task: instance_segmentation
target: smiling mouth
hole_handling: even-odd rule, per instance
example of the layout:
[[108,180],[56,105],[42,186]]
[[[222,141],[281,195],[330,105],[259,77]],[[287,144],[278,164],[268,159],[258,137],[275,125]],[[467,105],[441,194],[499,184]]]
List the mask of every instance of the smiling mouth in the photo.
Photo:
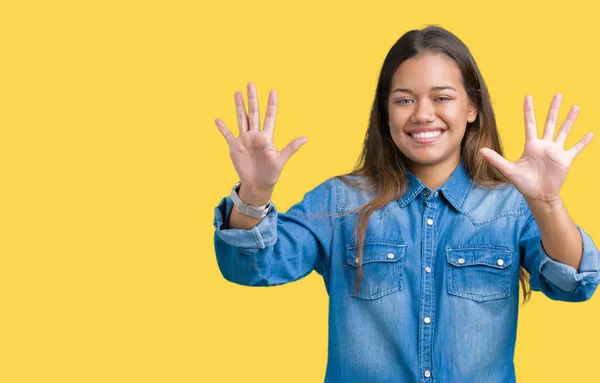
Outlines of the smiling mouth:
[[434,131],[409,134],[414,141],[421,143],[428,143],[438,140],[436,139],[444,133],[444,131],[442,130],[436,130]]

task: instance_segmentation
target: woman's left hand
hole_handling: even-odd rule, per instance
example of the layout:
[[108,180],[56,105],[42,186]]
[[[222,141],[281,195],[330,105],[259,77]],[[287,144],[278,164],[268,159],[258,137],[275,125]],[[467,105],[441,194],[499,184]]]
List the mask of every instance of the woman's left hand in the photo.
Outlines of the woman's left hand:
[[593,133],[589,132],[573,147],[569,150],[564,150],[564,143],[579,113],[579,108],[576,104],[571,108],[565,120],[559,129],[555,140],[553,140],[562,98],[562,94],[558,93],[553,98],[547,118],[542,140],[538,139],[532,97],[527,95],[524,102],[524,111],[526,134],[525,149],[520,158],[515,162],[510,162],[489,148],[483,148],[479,151],[493,166],[500,170],[527,200],[546,203],[552,203],[559,198],[559,191],[566,177],[568,171],[574,159],[587,145],[593,137]]

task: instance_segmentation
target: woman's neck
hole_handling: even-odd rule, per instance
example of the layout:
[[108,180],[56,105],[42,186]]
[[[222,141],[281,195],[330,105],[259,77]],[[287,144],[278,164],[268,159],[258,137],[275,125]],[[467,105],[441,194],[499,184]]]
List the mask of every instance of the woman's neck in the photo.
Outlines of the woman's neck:
[[456,159],[449,159],[438,164],[431,165],[417,164],[413,162],[411,165],[411,172],[426,186],[431,190],[434,190],[444,184],[450,177],[460,162],[460,158]]

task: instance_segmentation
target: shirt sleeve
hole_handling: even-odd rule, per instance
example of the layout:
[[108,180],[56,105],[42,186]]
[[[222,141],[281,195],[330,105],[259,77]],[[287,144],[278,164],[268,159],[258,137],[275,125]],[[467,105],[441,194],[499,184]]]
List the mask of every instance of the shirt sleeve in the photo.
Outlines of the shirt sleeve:
[[583,251],[579,271],[571,266],[554,260],[546,253],[541,240],[541,233],[529,207],[526,207],[526,219],[519,245],[523,265],[530,274],[530,283],[532,290],[541,291],[551,299],[572,302],[578,302],[588,300],[594,293],[600,280],[600,258],[598,250],[592,239],[580,226],[576,225],[581,235]]
[[272,204],[266,216],[254,227],[248,230],[228,229],[228,219],[234,206],[230,197],[224,197],[215,209],[214,223],[215,227],[214,244],[218,266],[225,279],[238,284],[250,286],[274,286],[294,281],[303,278],[314,270],[322,274],[328,261],[333,235],[333,221],[331,212],[335,207],[334,179],[329,179],[304,195],[303,200],[293,206],[285,213],[278,212],[277,208]]

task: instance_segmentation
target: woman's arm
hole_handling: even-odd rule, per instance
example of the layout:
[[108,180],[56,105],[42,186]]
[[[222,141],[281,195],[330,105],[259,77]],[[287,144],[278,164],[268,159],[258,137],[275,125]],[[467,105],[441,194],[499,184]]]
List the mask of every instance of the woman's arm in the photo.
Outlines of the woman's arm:
[[576,225],[569,214],[560,196],[553,202],[549,203],[534,201],[527,201],[527,202],[536,221],[540,231],[543,245],[546,252],[551,258],[559,262],[569,265],[579,272],[582,255],[582,237]]
[[528,94],[524,101],[524,114],[526,138],[524,152],[516,162],[510,162],[491,149],[485,148],[481,149],[481,154],[494,166],[499,169],[523,196],[528,207],[520,244],[524,267],[530,272],[532,289],[541,290],[550,298],[568,301],[579,301],[588,299],[595,290],[600,279],[598,251],[590,237],[578,228],[571,218],[559,194],[561,188],[574,159],[587,145],[593,137],[592,133],[586,134],[575,146],[568,150],[564,149],[565,141],[579,113],[579,106],[573,106],[554,138],[562,97],[558,92],[551,103],[542,138],[538,138],[532,98]]
[[554,137],[562,96],[559,92],[553,97],[542,139],[538,138],[532,98],[527,95],[524,102],[524,115],[526,131],[526,138],[524,152],[516,162],[510,162],[489,148],[481,148],[481,154],[494,166],[499,169],[524,197],[539,227],[544,247],[549,256],[558,261],[569,265],[578,270],[580,266],[582,251],[582,239],[561,198],[559,192],[574,159],[592,139],[593,133],[588,133],[570,150],[564,150],[564,143],[579,113],[579,107],[574,105],[569,112],[566,119]]
[[[522,265],[530,274],[530,283],[532,290],[541,291],[551,299],[572,302],[585,301],[593,295],[600,281],[600,254],[591,237],[580,227],[573,223],[577,233],[577,239],[566,239],[560,230],[569,230],[573,227],[566,228],[560,227],[564,219],[555,216],[547,220],[546,226],[553,224],[552,218],[557,220],[558,226],[549,234],[547,229],[544,234],[538,224],[529,205],[523,200],[525,213],[523,226],[519,242],[519,247]],[[551,247],[564,250],[571,246],[580,248],[576,268],[556,255],[556,251],[545,251]],[[548,241],[542,241],[542,235],[548,236],[552,239],[558,239],[558,244],[548,244]],[[540,218],[543,222],[547,217]],[[568,255],[573,255],[571,250]],[[565,241],[570,243],[563,245]]]
[[215,209],[215,229],[214,244],[218,265],[225,279],[238,284],[252,286],[270,286],[283,284],[303,278],[314,270],[322,274],[328,269],[330,253],[334,236],[333,218],[336,204],[334,178],[323,183],[304,195],[303,200],[293,206],[285,213],[278,212],[274,205],[270,206],[268,214],[255,226],[248,230],[231,228],[227,219],[235,208],[230,197],[225,197]]

